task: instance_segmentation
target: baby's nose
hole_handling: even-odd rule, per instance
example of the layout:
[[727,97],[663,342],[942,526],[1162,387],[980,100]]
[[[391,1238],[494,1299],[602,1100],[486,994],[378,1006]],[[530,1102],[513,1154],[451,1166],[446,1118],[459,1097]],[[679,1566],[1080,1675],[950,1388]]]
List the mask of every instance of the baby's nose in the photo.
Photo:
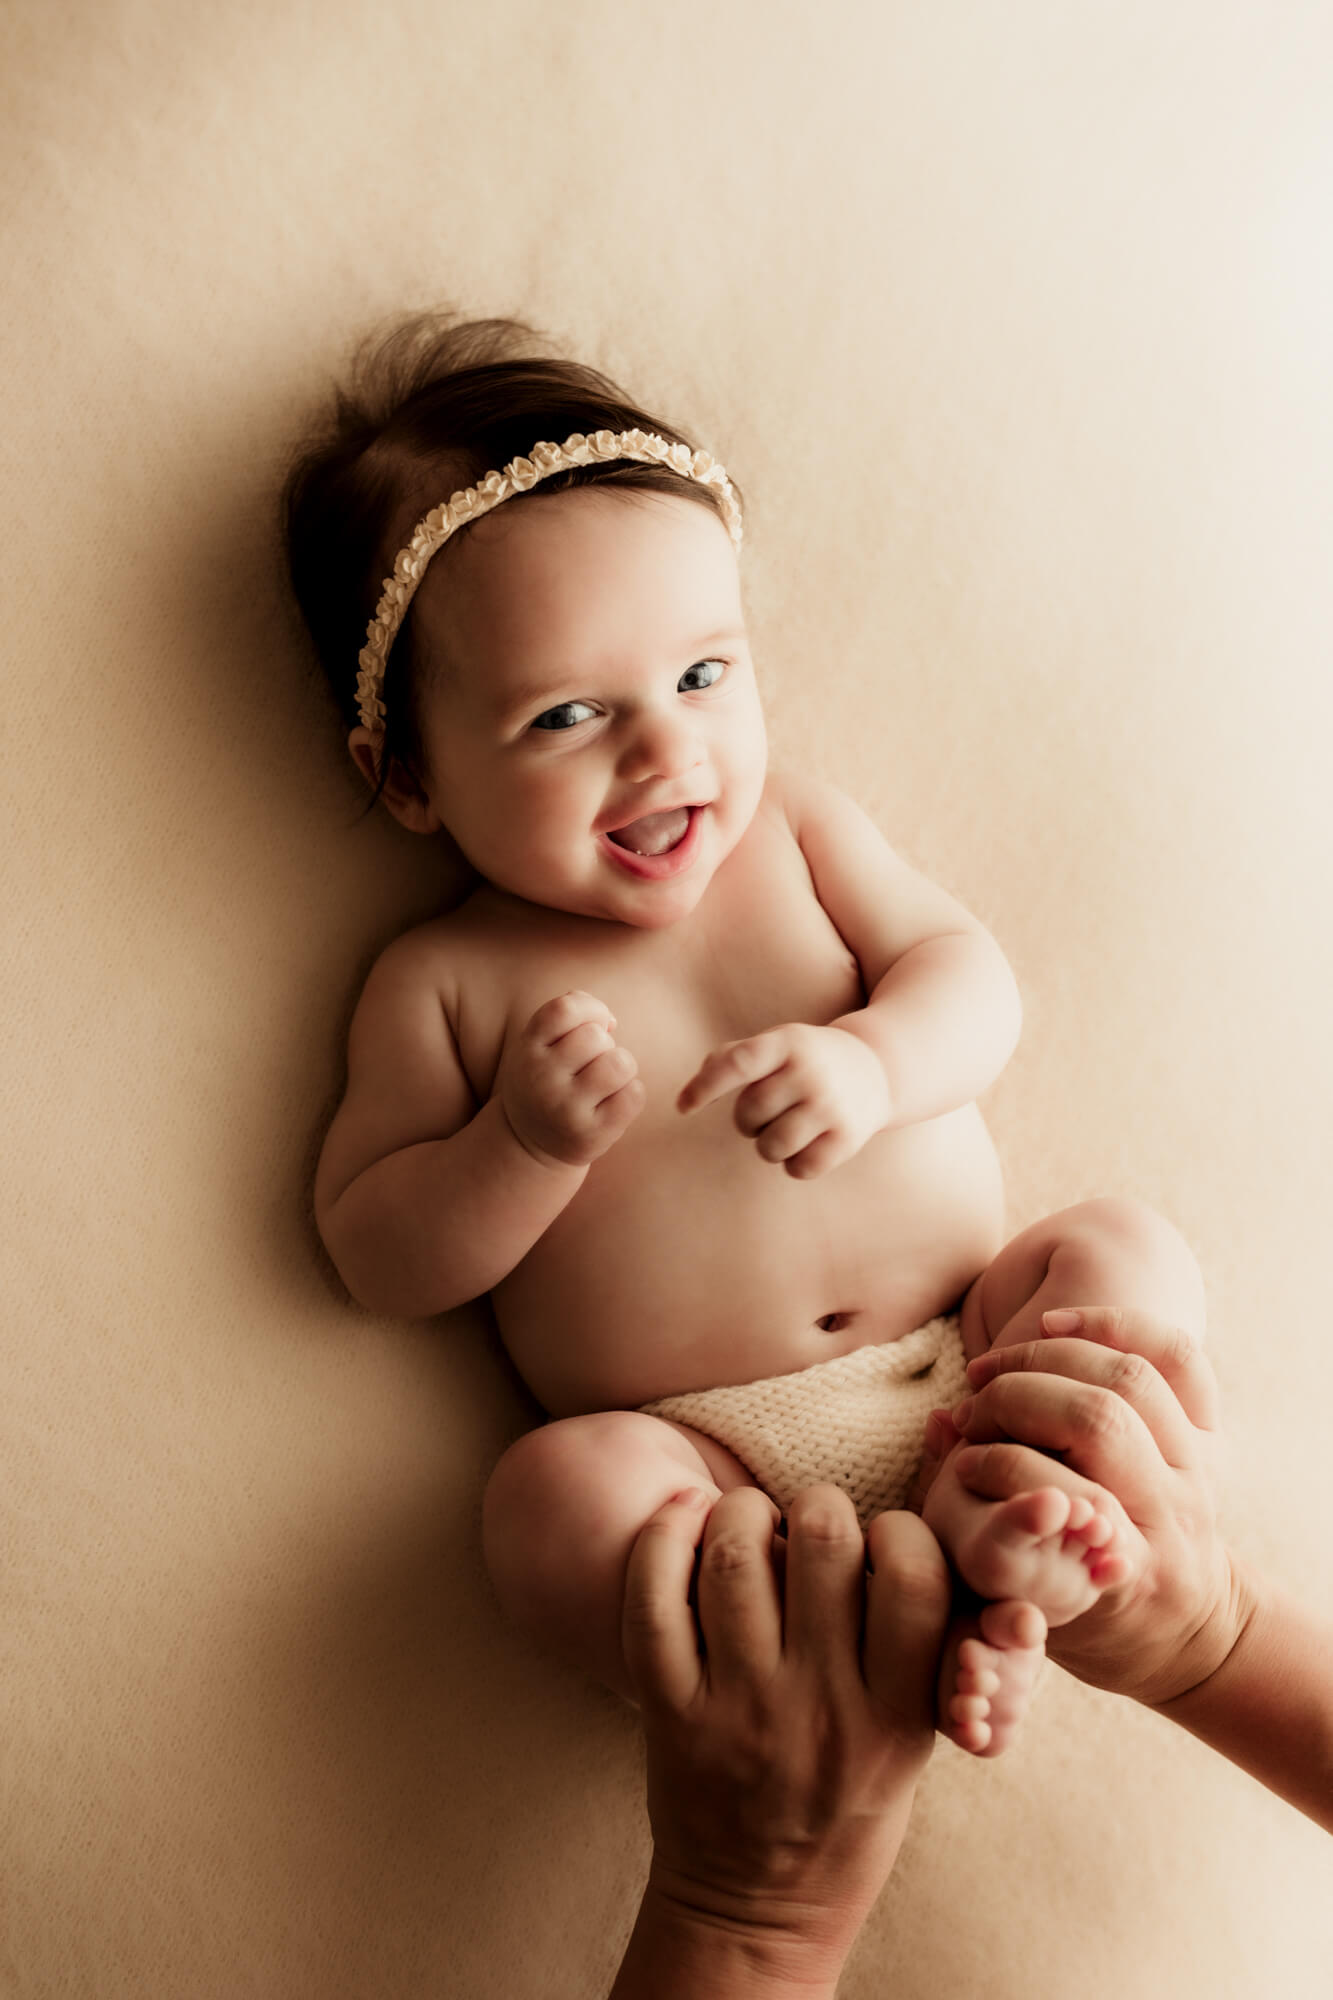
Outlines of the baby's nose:
[[643,716],[633,732],[622,762],[622,775],[638,780],[655,777],[668,778],[683,775],[701,760],[701,746],[693,721],[688,715],[658,712]]

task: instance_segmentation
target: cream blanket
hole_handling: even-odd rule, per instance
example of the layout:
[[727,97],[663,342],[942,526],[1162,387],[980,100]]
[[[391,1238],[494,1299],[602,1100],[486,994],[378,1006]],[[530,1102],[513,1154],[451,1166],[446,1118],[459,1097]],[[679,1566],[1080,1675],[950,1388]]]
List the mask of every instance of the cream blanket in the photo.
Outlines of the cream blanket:
[[[533,1655],[499,1621],[478,1557],[479,1496],[504,1443],[537,1419],[477,1309],[429,1327],[368,1320],[324,1263],[308,1210],[313,1160],[338,1091],[347,1016],[374,954],[457,887],[449,855],[361,812],[351,765],[309,669],[281,575],[273,516],[289,441],[317,408],[356,334],[408,304],[524,313],[708,439],[745,494],[747,599],[777,764],[799,761],[858,796],[905,854],[977,911],[1011,956],[1026,998],[1025,1041],[985,1106],[1008,1173],[1012,1227],[1100,1192],[1144,1196],[1185,1230],[1209,1280],[1214,1354],[1231,1417],[1227,1524],[1246,1552],[1316,1596],[1333,1586],[1320,1406],[1333,1400],[1325,1249],[1332,1206],[1331,725],[1333,14],[1304,0],[819,4],[819,0],[322,0],[11,0],[0,12],[5,701],[0,1464],[0,1988],[17,2000],[593,2000],[607,1989],[646,1863],[638,1728],[615,1703]],[[843,2000],[1322,1996],[1333,1948],[1327,1841],[1183,1734],[1050,1672],[1021,1745],[984,1769],[943,1747],[926,1773],[902,1861],[844,1976]]]

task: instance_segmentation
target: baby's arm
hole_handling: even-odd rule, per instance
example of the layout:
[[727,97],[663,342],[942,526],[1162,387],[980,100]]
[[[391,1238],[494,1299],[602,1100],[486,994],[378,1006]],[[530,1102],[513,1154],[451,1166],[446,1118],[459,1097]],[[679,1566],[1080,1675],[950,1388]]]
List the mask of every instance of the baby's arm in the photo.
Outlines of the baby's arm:
[[850,1159],[876,1132],[935,1118],[972,1102],[1003,1068],[1018,1038],[1021,1010],[1016,983],[998,946],[963,906],[898,859],[864,811],[831,786],[807,779],[772,780],[805,858],[818,899],[858,962],[868,1004],[825,1025],[788,1023],[713,1050],[678,1095],[678,1110],[687,1113],[738,1090],[734,1119],[743,1136],[756,1138],[758,1152],[796,1178],[813,1178]]
[[833,786],[807,778],[783,778],[783,790],[789,818],[808,865],[819,901],[856,957],[869,998],[865,1006],[829,1024],[859,1038],[878,1056],[888,1083],[891,1125],[902,1126],[932,1118],[972,1102],[1001,1072],[1017,1044],[1022,1009],[1014,977],[1000,949],[981,924],[951,896],[902,862],[863,809]]
[[373,969],[355,1013],[349,1038],[347,1092],[327,1136],[316,1175],[315,1216],[328,1252],[353,1297],[373,1311],[404,1317],[427,1317],[485,1293],[512,1271],[579,1190],[592,1159],[614,1142],[644,1103],[632,1056],[612,1044],[606,1009],[590,995],[562,995],[537,1011],[505,1057],[493,1096],[478,1111],[457,1053],[439,986],[436,952],[411,933],[390,946]]

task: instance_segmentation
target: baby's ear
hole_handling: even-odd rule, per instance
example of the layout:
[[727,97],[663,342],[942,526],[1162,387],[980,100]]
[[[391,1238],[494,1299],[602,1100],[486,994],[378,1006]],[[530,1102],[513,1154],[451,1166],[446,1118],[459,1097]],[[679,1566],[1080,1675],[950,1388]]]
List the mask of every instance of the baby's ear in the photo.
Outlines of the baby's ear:
[[[413,832],[432,834],[441,830],[443,823],[430,801],[407,772],[390,757],[387,779],[380,797],[381,801],[399,822]],[[351,731],[348,737],[348,746],[351,757],[372,791],[378,785],[382,740],[361,726]]]

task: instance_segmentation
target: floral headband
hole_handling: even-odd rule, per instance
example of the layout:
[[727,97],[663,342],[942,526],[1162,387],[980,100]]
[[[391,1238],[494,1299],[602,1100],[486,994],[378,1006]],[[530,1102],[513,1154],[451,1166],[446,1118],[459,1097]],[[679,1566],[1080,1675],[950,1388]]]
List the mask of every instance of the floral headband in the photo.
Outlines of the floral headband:
[[717,489],[732,545],[739,551],[743,534],[740,507],[723,467],[708,454],[637,429],[618,433],[571,434],[562,444],[538,442],[527,456],[516,457],[501,472],[491,471],[477,485],[458,492],[425,516],[396,558],[391,576],[387,578],[361,652],[356,686],[361,724],[373,734],[382,733],[386,714],[381,692],[388,653],[430,560],[456,531],[537,482],[569,467],[627,459],[659,464],[689,479]]

